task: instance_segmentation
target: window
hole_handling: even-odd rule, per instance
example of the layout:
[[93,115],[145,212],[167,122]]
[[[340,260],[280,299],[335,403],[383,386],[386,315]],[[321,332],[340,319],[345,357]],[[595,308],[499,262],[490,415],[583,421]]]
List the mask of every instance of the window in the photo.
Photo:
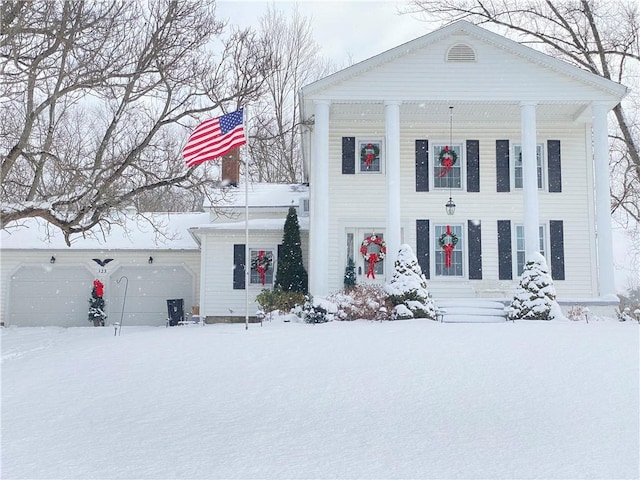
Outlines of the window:
[[382,170],[382,140],[359,140],[357,150],[359,170],[360,173],[380,173]]
[[300,207],[298,212],[299,216],[309,216],[309,210],[310,206],[308,197],[304,197],[299,200]]
[[[517,272],[517,276],[521,275],[525,265],[526,257],[524,226],[522,225],[516,225],[516,252]],[[545,237],[545,230],[543,225],[539,225],[539,251],[546,259],[546,251],[545,246],[546,242]]]
[[[457,242],[451,254],[451,266],[446,266],[446,253],[440,245],[440,238],[444,235],[446,237],[447,225],[435,225],[435,276],[445,276],[459,277],[463,276],[463,262],[464,254],[463,229],[462,225],[450,225],[450,230],[457,238]],[[450,239],[444,237],[445,243],[450,243]]]
[[444,158],[446,154],[446,150],[447,146],[443,144],[434,144],[434,157],[433,168],[434,188],[454,188],[458,189],[462,187],[461,181],[462,173],[462,148],[460,144],[450,146],[451,156],[454,162],[448,169],[444,164]]
[[274,254],[273,250],[263,249],[251,249],[250,252],[251,272],[250,277],[250,284],[255,285],[269,285],[273,284],[273,280],[275,267],[274,262]]
[[[514,185],[517,190],[523,188],[523,179],[522,156],[522,150],[521,145],[516,144],[514,147],[514,157],[515,161],[514,166]],[[543,145],[539,143],[536,147],[537,169],[537,177],[538,189],[543,189]]]

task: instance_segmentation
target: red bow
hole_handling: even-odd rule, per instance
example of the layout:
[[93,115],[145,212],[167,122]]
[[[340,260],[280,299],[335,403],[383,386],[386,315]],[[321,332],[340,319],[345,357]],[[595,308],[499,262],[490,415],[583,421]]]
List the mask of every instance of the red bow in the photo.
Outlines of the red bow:
[[103,291],[104,286],[103,283],[98,280],[94,280],[93,284],[95,288],[96,292],[96,294],[98,297],[102,297],[104,292]]
[[374,268],[375,270],[375,264],[378,260],[378,254],[374,253],[370,253],[368,261],[369,261],[369,268],[366,275],[368,279],[371,275],[371,278],[375,279],[375,273]]

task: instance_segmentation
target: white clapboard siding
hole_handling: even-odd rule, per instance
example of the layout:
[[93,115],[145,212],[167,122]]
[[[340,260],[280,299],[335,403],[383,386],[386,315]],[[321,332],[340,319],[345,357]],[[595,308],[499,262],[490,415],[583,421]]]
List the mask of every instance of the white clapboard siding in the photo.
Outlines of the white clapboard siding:
[[[400,158],[403,241],[415,248],[415,219],[429,219],[431,228],[431,262],[433,267],[434,224],[461,224],[466,232],[467,220],[481,220],[482,229],[483,280],[471,281],[479,296],[508,289],[508,282],[498,282],[497,220],[511,220],[515,264],[515,226],[524,223],[523,192],[512,187],[510,192],[496,192],[495,140],[508,138],[511,148],[520,142],[519,125],[494,123],[484,126],[470,124],[456,125],[453,143],[463,144],[462,166],[463,189],[453,189],[451,193],[458,207],[454,217],[447,216],[444,207],[450,193],[448,189],[432,189],[428,192],[415,192],[415,139],[428,139],[430,147],[430,175],[432,183],[434,158],[432,148],[434,143],[448,143],[449,128],[448,123],[416,125],[403,123],[401,118]],[[538,195],[540,223],[546,225],[547,257],[549,257],[549,220],[563,220],[566,281],[555,282],[559,295],[570,297],[595,296],[595,254],[593,204],[593,182],[591,165],[586,161],[590,153],[585,150],[585,126],[579,123],[539,125],[537,142],[544,145],[544,188]],[[341,172],[342,136],[353,136],[357,139],[384,140],[384,125],[380,122],[338,124],[330,131],[329,148],[329,182],[330,186],[329,209],[329,292],[339,290],[343,281],[346,246],[345,228],[354,227],[384,232],[386,212],[386,178],[384,165],[381,173],[358,173],[344,176]],[[480,140],[480,193],[466,193],[466,176],[464,144],[467,139]],[[561,140],[562,158],[562,193],[548,193],[546,141]],[[432,273],[431,284],[451,280],[434,278]],[[383,145],[382,164],[386,160]]]
[[[273,288],[272,283],[264,286],[253,284],[249,286],[248,297],[248,311],[245,289],[233,289],[234,249],[234,244],[246,244],[246,237],[243,229],[227,230],[222,235],[211,232],[202,235],[202,272],[204,288],[200,314],[204,317],[211,317],[210,321],[215,321],[215,317],[244,317],[247,312],[250,317],[255,316],[258,306],[254,299],[265,288]],[[277,267],[277,249],[283,238],[283,230],[256,230],[249,231],[249,248],[254,249],[274,250],[275,262],[271,265],[274,270],[274,280]],[[301,246],[303,253],[303,261],[308,269],[308,235],[307,231],[301,231]]]

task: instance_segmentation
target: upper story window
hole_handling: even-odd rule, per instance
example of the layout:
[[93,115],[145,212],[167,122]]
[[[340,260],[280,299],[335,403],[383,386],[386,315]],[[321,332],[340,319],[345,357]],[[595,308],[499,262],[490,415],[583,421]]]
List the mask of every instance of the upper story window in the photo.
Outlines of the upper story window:
[[358,166],[358,171],[361,173],[382,173],[383,144],[381,140],[359,140],[357,144],[357,148],[356,152],[358,160],[357,162]]
[[433,148],[434,157],[433,168],[433,184],[434,188],[462,188],[462,145],[458,144],[454,144],[450,146],[443,144],[435,144]]
[[[522,148],[520,144],[514,144],[514,166],[513,170],[514,174],[514,186],[517,190],[523,188],[523,175],[522,152]],[[544,151],[542,143],[536,146],[537,172],[537,181],[538,189],[543,189],[544,181]]]

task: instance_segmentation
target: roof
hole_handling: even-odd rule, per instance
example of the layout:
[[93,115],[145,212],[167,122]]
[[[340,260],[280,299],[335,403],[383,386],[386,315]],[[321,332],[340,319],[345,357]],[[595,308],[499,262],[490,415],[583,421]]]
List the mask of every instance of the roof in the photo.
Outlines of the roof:
[[[240,184],[236,187],[226,187],[220,192],[219,199],[213,206],[216,208],[244,208],[247,196],[248,198],[248,207],[283,207],[287,208],[292,205],[298,206],[301,198],[305,198],[309,196],[309,186],[305,184],[286,184],[264,183],[248,183],[248,189],[245,190],[245,184]],[[211,203],[206,203],[205,207],[212,207]]]
[[199,246],[188,230],[190,226],[204,223],[209,220],[209,213],[149,213],[126,216],[125,225],[112,224],[109,231],[94,229],[84,235],[74,235],[71,239],[71,247],[67,246],[61,231],[40,219],[32,218],[15,223],[2,230],[0,236],[0,250],[14,249],[75,250],[198,250]]
[[625,96],[628,90],[625,86],[577,67],[568,63],[478,26],[464,20],[459,20],[439,29],[393,48],[375,56],[346,68],[303,87],[301,91],[302,97],[315,95],[331,86],[344,81],[387,63],[401,56],[408,55],[417,50],[423,49],[445,38],[458,34],[464,33],[487,42],[544,67],[560,72],[586,84],[592,85],[619,99]]

